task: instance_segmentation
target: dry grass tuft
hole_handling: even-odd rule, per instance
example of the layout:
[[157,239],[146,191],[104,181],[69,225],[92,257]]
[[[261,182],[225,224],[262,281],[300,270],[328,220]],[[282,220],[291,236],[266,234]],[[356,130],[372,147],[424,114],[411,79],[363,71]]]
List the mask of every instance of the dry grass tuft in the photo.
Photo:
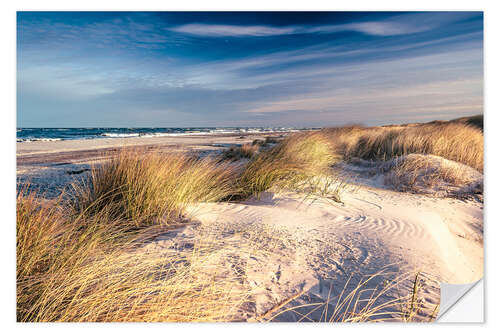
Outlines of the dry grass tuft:
[[246,290],[233,288],[238,283],[229,279],[216,279],[217,269],[211,273],[204,266],[211,249],[195,248],[191,253],[181,258],[174,252],[149,252],[142,249],[144,242],[159,235],[162,230],[154,227],[142,230],[140,234],[133,234],[128,237],[120,237],[129,229],[121,224],[106,220],[107,216],[101,216],[96,220],[88,220],[82,216],[75,217],[60,210],[59,201],[38,201],[33,194],[27,196],[20,194],[17,200],[17,321],[90,321],[229,321],[233,319],[240,304],[246,300]]
[[277,145],[269,150],[261,153],[251,160],[245,168],[240,178],[239,185],[239,191],[241,196],[245,197],[253,195],[258,195],[274,186],[279,189],[295,189],[300,187],[304,182],[316,176],[321,175],[326,173],[329,167],[336,159],[332,152],[330,145],[324,136],[319,133],[300,133],[289,136]]
[[107,162],[93,167],[88,179],[81,184],[74,186],[73,206],[76,213],[91,216],[98,214],[109,216],[112,220],[118,219],[132,221],[136,227],[170,223],[183,217],[185,207],[189,204],[199,202],[212,202],[256,195],[274,186],[278,189],[308,190],[317,189],[322,193],[326,190],[323,184],[315,186],[311,180],[315,177],[325,175],[329,167],[335,160],[327,140],[320,133],[301,133],[289,137],[273,147],[256,154],[259,145],[243,145],[237,154],[252,154],[250,161],[244,165],[208,157],[199,158],[185,154],[164,154],[125,150]]
[[468,166],[458,163],[433,155],[409,154],[387,162],[390,170],[385,179],[385,183],[401,191],[409,191],[417,193],[437,193],[443,189],[453,190],[455,192],[461,192],[466,191],[471,192],[468,194],[482,193],[482,174],[476,170]]
[[[268,312],[266,321],[272,321],[289,312],[293,313],[300,319],[297,321],[342,322],[392,322],[396,321],[411,322],[435,321],[440,306],[426,301],[421,292],[421,287],[423,280],[433,280],[429,277],[425,277],[421,272],[401,274],[393,279],[383,270],[362,279],[356,284],[348,279],[340,294],[330,297],[322,302],[313,303],[291,306],[286,306],[289,302],[283,303],[279,306],[272,309],[272,317]],[[383,283],[373,285],[375,281],[382,279]],[[318,317],[318,313],[320,319],[312,319]]]
[[483,168],[483,133],[477,128],[461,123],[444,122],[446,123],[432,123],[413,126],[404,126],[365,128],[357,126],[322,130],[328,136],[335,146],[338,152],[342,154],[347,160],[353,157],[361,158],[367,160],[388,160],[398,156],[414,153],[435,155],[468,165],[482,172]]
[[256,139],[251,143],[246,143],[240,146],[233,146],[223,152],[223,160],[229,160],[236,161],[244,158],[251,159],[261,152],[262,150],[266,150],[282,141],[282,138],[270,137],[266,137],[265,140]]
[[48,204],[37,197],[35,192],[25,195],[23,190],[17,195],[16,226],[17,254],[16,259],[18,280],[23,280],[30,276],[41,272],[45,272],[53,261],[59,256],[58,251],[67,240],[68,234],[71,228],[63,223],[64,219],[64,213],[59,209],[57,204]]
[[199,158],[185,154],[163,154],[134,151],[123,151],[110,161],[92,168],[90,178],[84,185],[75,187],[76,198],[75,203],[76,211],[92,215],[98,212],[106,212],[114,219],[119,218],[132,221],[138,226],[150,225],[159,223],[168,223],[182,216],[184,208],[188,204],[201,201],[206,202],[218,201],[231,195],[238,172],[237,168],[229,163],[209,158]]
[[227,150],[224,151],[223,155],[223,159],[235,160],[239,160],[243,158],[251,159],[253,157],[260,152],[259,151],[259,150],[262,145],[259,143],[247,143],[240,146],[235,146],[231,147]]
[[368,128],[357,125],[352,126],[338,127],[321,129],[321,132],[329,141],[334,151],[339,154],[345,159],[349,159],[349,153],[354,145],[356,145],[360,137],[364,135],[373,131],[382,131],[383,129],[378,127],[372,128]]

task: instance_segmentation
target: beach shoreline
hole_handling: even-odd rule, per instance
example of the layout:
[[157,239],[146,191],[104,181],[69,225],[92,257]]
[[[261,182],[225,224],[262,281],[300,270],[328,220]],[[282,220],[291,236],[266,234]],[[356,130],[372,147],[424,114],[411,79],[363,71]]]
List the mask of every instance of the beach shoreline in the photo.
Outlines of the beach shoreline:
[[168,152],[195,150],[220,150],[235,145],[239,145],[252,142],[255,140],[262,140],[268,137],[282,137],[291,133],[289,132],[267,132],[265,133],[212,134],[210,135],[195,135],[148,137],[108,138],[84,139],[53,141],[42,141],[20,142],[16,142],[16,153],[18,170],[22,166],[37,165],[48,165],[56,163],[80,163],[91,160],[97,159],[104,154],[111,154],[119,149],[124,148],[144,149]]

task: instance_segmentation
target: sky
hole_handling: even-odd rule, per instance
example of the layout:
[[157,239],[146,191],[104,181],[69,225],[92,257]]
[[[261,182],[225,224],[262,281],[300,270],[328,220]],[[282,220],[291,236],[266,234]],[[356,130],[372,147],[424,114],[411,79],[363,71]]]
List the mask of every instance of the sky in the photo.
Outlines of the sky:
[[318,127],[352,124],[377,125],[449,119],[483,113],[483,12],[17,12],[17,127],[155,127],[256,126]]

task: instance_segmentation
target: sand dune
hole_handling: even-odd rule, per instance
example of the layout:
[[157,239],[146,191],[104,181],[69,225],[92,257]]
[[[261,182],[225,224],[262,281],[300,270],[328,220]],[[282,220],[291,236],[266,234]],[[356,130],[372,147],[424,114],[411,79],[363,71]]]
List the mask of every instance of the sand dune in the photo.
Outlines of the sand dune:
[[[203,204],[191,207],[191,213],[197,223],[188,225],[149,246],[192,250],[187,244],[193,244],[201,239],[219,244],[213,256],[219,267],[222,262],[229,268],[225,274],[235,274],[240,277],[242,286],[251,290],[251,300],[249,307],[242,312],[242,319],[251,319],[263,314],[274,306],[295,295],[302,294],[289,303],[288,307],[329,301],[332,311],[338,299],[330,295],[338,295],[346,285],[383,270],[392,277],[419,272],[424,276],[422,288],[425,297],[427,316],[439,301],[439,282],[456,283],[467,283],[481,279],[483,272],[482,234],[482,204],[447,198],[435,198],[368,187],[351,187],[344,195],[344,204],[331,203],[322,200],[311,203],[299,195],[290,193],[277,195],[269,192],[263,194],[259,200],[255,199],[241,203],[225,203]],[[318,310],[304,319],[298,313],[309,312],[311,307],[305,307],[303,312],[289,311],[273,319],[281,321],[312,320],[325,320],[325,312]],[[370,287],[376,288],[382,281],[382,277],[371,281]]]

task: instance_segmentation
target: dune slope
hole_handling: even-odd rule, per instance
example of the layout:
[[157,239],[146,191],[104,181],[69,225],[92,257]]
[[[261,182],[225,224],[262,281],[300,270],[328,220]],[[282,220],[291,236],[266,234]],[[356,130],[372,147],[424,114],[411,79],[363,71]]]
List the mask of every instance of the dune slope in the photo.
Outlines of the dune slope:
[[[227,267],[226,275],[238,275],[242,287],[251,290],[251,300],[241,312],[241,320],[253,320],[291,297],[301,295],[286,305],[289,307],[323,302],[331,304],[331,312],[339,302],[338,297],[345,286],[360,282],[364,278],[384,270],[389,275],[372,280],[367,287],[376,288],[385,279],[406,275],[410,278],[400,288],[411,288],[411,275],[421,271],[422,280],[421,293],[425,304],[422,316],[428,315],[439,302],[439,282],[456,283],[467,283],[481,279],[483,272],[482,230],[482,204],[471,201],[466,202],[448,198],[435,198],[363,186],[349,189],[343,196],[344,204],[334,204],[324,201],[304,201],[302,196],[292,193],[277,195],[267,192],[258,200],[254,199],[241,203],[215,203],[192,206],[191,213],[198,223],[190,224],[153,242],[148,247],[191,251],[192,244],[200,240],[217,244],[212,256],[213,267]],[[332,318],[333,313],[318,310],[309,314],[310,308],[305,307],[303,311],[288,311],[272,319],[282,321],[312,320],[320,321]],[[338,320],[342,314],[336,313],[334,320]],[[397,297],[389,293],[386,297]],[[271,319],[272,313],[265,319]]]

